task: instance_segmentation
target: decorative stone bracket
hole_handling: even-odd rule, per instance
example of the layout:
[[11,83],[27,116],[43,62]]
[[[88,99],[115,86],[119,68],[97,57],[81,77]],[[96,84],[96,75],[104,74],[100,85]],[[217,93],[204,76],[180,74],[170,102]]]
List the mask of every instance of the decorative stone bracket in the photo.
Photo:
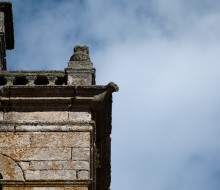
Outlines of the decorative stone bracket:
[[107,97],[108,98],[113,92],[117,92],[119,89],[119,88],[115,83],[111,82],[107,85],[107,90],[104,92],[98,95],[94,96],[94,97],[91,102],[90,106],[92,109],[97,111],[102,109],[103,107],[103,103]]

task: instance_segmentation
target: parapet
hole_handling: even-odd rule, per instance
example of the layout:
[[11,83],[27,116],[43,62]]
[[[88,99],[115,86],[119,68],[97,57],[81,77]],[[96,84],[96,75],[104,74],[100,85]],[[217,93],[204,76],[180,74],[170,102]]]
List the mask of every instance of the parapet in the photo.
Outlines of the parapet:
[[89,56],[89,48],[86,46],[78,45],[74,47],[74,52],[69,61],[68,66],[65,70],[65,71],[29,71],[23,70],[25,71],[5,71],[7,70],[0,71],[0,86],[19,85],[32,86],[45,85],[49,86],[54,85],[73,85],[80,86],[95,85],[95,70]]

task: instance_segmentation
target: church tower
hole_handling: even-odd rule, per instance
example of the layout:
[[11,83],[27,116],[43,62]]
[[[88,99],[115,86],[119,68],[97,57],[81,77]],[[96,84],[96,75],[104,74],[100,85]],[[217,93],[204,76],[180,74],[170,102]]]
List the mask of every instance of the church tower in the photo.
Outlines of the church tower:
[[7,71],[6,56],[6,50],[14,48],[13,20],[12,15],[12,6],[10,2],[0,2],[0,114],[0,190],[107,190],[110,188],[111,172],[111,122],[112,100],[112,93],[119,90],[117,85],[111,82],[105,86],[96,85],[95,80],[95,70],[89,56],[89,47],[78,45],[74,47],[73,53],[66,68],[62,71]]

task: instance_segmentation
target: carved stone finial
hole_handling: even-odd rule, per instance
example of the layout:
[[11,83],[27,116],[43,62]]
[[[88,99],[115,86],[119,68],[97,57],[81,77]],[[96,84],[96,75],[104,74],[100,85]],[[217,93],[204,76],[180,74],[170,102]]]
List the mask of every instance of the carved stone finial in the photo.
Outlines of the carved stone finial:
[[74,47],[74,54],[71,56],[70,61],[90,61],[89,53],[89,49],[88,46],[87,46],[78,45]]
[[74,47],[74,50],[73,55],[72,55],[68,64],[68,66],[65,70],[65,71],[67,74],[67,84],[70,85],[94,85],[95,83],[95,70],[89,56],[89,50],[88,46],[86,46],[78,45]]

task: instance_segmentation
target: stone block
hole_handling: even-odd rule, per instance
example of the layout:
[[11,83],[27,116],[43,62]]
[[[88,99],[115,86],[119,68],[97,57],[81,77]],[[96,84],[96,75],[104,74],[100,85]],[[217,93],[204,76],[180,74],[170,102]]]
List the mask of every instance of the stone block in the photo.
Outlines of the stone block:
[[8,120],[16,122],[17,121],[67,121],[68,119],[68,112],[58,112],[60,111],[54,112],[49,112],[44,111],[46,112],[6,112],[4,115],[4,120]]
[[78,172],[78,179],[89,179],[89,171],[83,170],[79,171]]
[[18,134],[10,132],[6,133],[0,133],[0,147],[15,147],[30,146],[30,136],[27,134]]
[[65,190],[88,190],[88,188],[86,187],[65,187]]
[[57,132],[41,132],[37,133],[33,133],[33,134],[31,137],[31,146],[34,147],[90,147],[90,133],[88,132],[61,132],[63,133]]
[[15,148],[11,147],[10,149],[8,148],[0,148],[0,152],[3,154],[5,154],[16,160],[22,161],[37,160],[70,160],[71,158],[71,148],[28,148],[17,147]]
[[[16,131],[31,132],[38,132],[36,131],[43,132],[50,132],[54,131],[58,132],[65,131],[71,132],[69,131],[92,131],[93,127],[90,125],[82,125],[84,126],[78,125],[19,125],[17,126],[16,127]],[[1,131],[1,126],[0,129]]]
[[91,113],[87,112],[69,112],[69,120],[72,121],[76,121],[74,120],[79,121],[91,121]]
[[20,167],[24,170],[28,170],[30,166],[30,162],[19,162]]
[[88,148],[72,148],[72,160],[75,160],[88,161],[90,160],[90,149]]
[[17,163],[9,157],[5,155],[0,154],[0,172],[3,177],[4,180],[24,180],[23,175],[23,173],[21,169]]
[[3,113],[4,112],[0,111],[0,121],[4,120],[3,119]]
[[3,190],[23,190],[23,187],[13,186],[15,187],[9,187],[5,186],[7,187],[3,187]]
[[89,162],[87,161],[32,161],[31,160],[29,169],[32,170],[89,170],[90,166]]
[[38,170],[34,171],[29,170],[25,171],[25,176],[27,180],[72,180],[76,179],[76,171],[74,170]]
[[70,75],[68,75],[68,85],[91,85],[92,83],[92,74],[90,73],[80,72],[82,73],[73,73]]
[[25,190],[64,190],[64,187],[25,187]]
[[[24,190],[88,190],[88,188],[86,187],[25,187],[25,188]],[[23,190],[23,187],[22,189],[5,189],[8,190]],[[15,188],[17,187],[12,187]]]
[[6,125],[2,124],[4,125],[0,124],[0,132],[14,132],[14,126],[12,125]]

